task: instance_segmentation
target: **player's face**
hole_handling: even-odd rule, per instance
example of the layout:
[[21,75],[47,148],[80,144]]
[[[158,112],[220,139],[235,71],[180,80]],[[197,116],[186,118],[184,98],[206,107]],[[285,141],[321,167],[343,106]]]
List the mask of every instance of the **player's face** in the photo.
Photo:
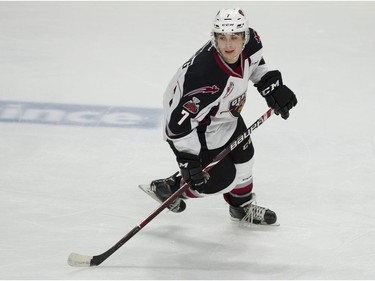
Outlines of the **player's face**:
[[224,60],[228,63],[235,63],[238,59],[238,58],[242,51],[244,42],[245,41],[244,37],[241,33],[225,34],[227,33],[223,34],[217,34],[216,37],[216,42],[218,49],[222,56]]

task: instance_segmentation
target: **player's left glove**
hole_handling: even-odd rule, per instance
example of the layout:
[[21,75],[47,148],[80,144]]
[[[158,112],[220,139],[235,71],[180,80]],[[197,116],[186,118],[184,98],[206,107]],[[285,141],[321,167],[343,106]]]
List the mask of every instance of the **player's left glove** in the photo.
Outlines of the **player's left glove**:
[[208,179],[208,173],[203,172],[199,156],[187,153],[180,153],[176,158],[179,166],[182,177],[185,182],[191,182],[191,187],[199,192],[203,192],[206,183]]
[[283,119],[287,119],[289,116],[289,110],[294,107],[297,103],[297,99],[294,93],[285,85],[283,85],[281,73],[277,70],[273,70],[266,73],[257,84],[254,85],[260,93],[266,100],[268,106],[273,109],[277,115],[280,114]]

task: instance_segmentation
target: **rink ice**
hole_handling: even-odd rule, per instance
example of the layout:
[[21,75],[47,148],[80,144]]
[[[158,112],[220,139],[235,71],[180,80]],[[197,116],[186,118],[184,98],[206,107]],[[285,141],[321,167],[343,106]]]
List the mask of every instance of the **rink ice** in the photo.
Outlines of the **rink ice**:
[[[0,101],[7,101],[137,107],[161,109],[163,91],[177,67],[186,61],[208,38],[211,21],[216,11],[223,7],[242,6],[263,41],[266,62],[283,73],[284,81],[296,94],[299,102],[287,122],[274,115],[252,134],[255,150],[254,183],[259,205],[267,206],[277,213],[281,227],[240,227],[229,220],[228,207],[220,195],[187,201],[187,210],[179,215],[165,210],[100,266],[93,268],[72,268],[66,262],[71,251],[93,256],[104,252],[156,209],[159,205],[137,188],[138,184],[168,176],[178,170],[169,147],[162,139],[161,114],[159,125],[151,128],[128,128],[34,124],[19,122],[0,122],[0,279],[375,279],[375,245],[375,168],[374,97],[375,2],[369,2],[38,2],[0,2]],[[267,110],[266,104],[250,83],[243,115],[248,125]]]

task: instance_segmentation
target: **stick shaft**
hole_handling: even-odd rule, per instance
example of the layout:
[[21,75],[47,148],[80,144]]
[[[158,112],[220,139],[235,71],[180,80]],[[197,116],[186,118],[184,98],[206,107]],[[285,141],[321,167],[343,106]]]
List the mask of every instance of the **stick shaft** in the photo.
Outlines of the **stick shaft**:
[[[120,240],[113,246],[105,252],[99,255],[92,257],[90,261],[90,266],[95,266],[99,265],[103,262],[122,246],[143,228],[174,201],[186,191],[190,187],[191,183],[185,183],[173,194],[146,218],[138,225],[136,226]],[[213,161],[204,168],[203,171],[207,172],[210,170],[225,157],[232,151],[256,129],[262,124],[273,114],[273,110],[271,108],[257,120],[244,132],[240,135],[233,141],[214,158]]]

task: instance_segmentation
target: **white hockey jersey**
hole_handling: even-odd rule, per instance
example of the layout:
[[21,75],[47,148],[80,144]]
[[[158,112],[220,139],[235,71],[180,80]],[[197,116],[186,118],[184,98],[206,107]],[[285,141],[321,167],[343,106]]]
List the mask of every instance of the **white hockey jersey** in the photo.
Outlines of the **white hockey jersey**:
[[231,137],[236,128],[238,118],[246,100],[246,96],[249,80],[255,85],[268,70],[262,55],[262,44],[258,34],[250,28],[250,39],[240,56],[240,65],[234,70],[227,65],[210,42],[206,43],[192,58],[180,67],[170,82],[165,92],[163,101],[164,115],[164,139],[171,141],[178,151],[198,155],[202,148],[211,150],[224,146]]

